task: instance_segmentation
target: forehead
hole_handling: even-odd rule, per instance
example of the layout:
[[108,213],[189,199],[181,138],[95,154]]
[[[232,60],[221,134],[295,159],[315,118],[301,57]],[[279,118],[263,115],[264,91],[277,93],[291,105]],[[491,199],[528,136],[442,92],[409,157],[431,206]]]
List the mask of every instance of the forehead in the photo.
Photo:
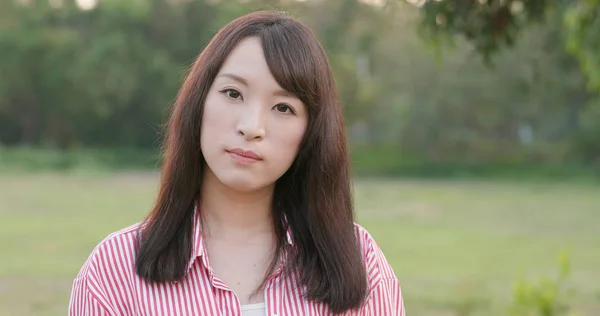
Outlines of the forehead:
[[230,73],[244,78],[249,81],[253,81],[252,83],[273,85],[279,89],[279,86],[271,73],[266,60],[261,43],[259,38],[255,37],[252,37],[241,40],[235,47],[226,59],[219,72],[220,73]]

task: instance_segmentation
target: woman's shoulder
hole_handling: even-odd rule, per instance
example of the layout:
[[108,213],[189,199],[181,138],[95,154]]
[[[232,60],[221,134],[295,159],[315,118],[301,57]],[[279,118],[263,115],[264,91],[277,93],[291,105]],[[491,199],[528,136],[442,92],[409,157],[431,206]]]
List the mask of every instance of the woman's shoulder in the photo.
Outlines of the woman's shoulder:
[[375,240],[365,228],[355,223],[355,227],[357,234],[363,252],[365,269],[367,274],[369,291],[368,290],[367,299],[360,315],[367,314],[403,316],[405,315],[402,293],[400,282],[396,276],[393,269]]
[[[360,244],[364,262],[367,270],[367,273],[372,282],[388,279],[397,279],[392,267],[376,241],[366,228],[357,223],[354,223],[355,230],[357,238]],[[374,278],[379,280],[372,279]]]
[[105,274],[122,273],[126,271],[131,271],[135,257],[135,251],[137,236],[143,223],[139,222],[110,233],[103,238],[94,248],[88,256],[76,278],[91,278],[99,277]]

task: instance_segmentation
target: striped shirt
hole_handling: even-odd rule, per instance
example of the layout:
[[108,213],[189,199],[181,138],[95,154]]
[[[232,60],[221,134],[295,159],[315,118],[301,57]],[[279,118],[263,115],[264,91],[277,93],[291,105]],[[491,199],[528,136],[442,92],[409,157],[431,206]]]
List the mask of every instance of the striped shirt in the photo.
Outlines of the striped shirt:
[[[68,316],[127,316],[131,315],[166,316],[242,316],[242,307],[235,293],[216,277],[210,266],[200,227],[199,217],[196,211],[193,231],[194,241],[193,254],[188,266],[188,270],[182,281],[155,283],[146,282],[135,273],[134,261],[135,257],[134,246],[140,223],[111,234],[98,244],[92,252],[76,277],[73,283],[68,312]],[[347,312],[343,315],[378,316],[405,316],[403,301],[399,282],[381,250],[367,231],[359,225],[355,224],[356,233],[359,239],[369,282],[369,288],[367,300],[359,310]],[[265,316],[320,316],[333,315],[325,304],[307,300],[296,285],[299,279],[298,271],[283,274],[280,266],[270,278],[264,290]],[[288,234],[288,244],[292,240]]]

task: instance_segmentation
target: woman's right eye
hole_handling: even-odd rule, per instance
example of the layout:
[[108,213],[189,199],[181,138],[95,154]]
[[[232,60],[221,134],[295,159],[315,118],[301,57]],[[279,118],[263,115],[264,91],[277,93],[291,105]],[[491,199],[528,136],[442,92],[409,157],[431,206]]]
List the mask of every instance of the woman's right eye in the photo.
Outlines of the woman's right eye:
[[241,94],[237,90],[229,88],[221,91],[220,92],[224,94],[230,98],[235,99],[241,98]]

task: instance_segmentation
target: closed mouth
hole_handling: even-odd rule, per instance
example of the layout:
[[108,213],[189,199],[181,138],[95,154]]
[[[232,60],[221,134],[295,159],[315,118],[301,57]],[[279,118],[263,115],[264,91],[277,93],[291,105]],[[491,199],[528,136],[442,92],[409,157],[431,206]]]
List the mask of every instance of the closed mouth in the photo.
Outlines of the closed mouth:
[[226,151],[229,153],[234,154],[245,158],[257,160],[262,160],[262,158],[255,153],[251,151],[247,151],[239,148],[234,148],[236,149],[228,150]]

